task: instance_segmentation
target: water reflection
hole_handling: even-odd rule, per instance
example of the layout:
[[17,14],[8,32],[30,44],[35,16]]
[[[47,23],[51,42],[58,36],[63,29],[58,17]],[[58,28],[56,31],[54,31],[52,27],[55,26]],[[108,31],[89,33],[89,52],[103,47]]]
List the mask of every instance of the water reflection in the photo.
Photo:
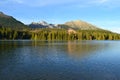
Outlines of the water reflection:
[[73,57],[79,58],[84,56],[93,55],[94,54],[98,51],[100,51],[104,49],[104,50],[107,49],[110,45],[109,44],[101,43],[96,43],[92,42],[91,44],[91,41],[79,41],[81,42],[75,41],[70,42],[72,41],[68,41],[68,45],[67,43],[68,49],[68,54]]
[[120,58],[119,54],[120,52],[119,48],[120,42],[118,41],[0,41],[0,80],[69,80],[92,80],[120,80],[120,66],[119,62]]
[[[78,58],[91,55],[96,53],[98,51],[105,50],[111,46],[111,45],[104,42],[100,43],[102,42],[97,42],[97,44],[94,40],[94,42],[90,41],[1,41],[0,45],[0,49],[1,53],[0,55],[5,55],[5,54],[9,56],[11,55],[13,57],[14,54],[16,58],[16,55],[20,56],[21,55],[22,57],[25,56],[25,57],[30,55],[31,56],[36,56],[41,58],[45,57],[46,59],[46,56],[51,57],[51,56],[57,58],[58,56],[58,58],[62,56]],[[17,53],[21,53],[19,54],[15,54]]]

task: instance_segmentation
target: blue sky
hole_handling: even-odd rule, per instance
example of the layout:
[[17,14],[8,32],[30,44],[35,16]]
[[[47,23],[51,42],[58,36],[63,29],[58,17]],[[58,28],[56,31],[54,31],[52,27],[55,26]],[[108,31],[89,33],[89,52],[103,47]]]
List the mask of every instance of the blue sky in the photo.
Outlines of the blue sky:
[[120,0],[0,0],[0,11],[4,12],[4,13],[12,16],[26,24],[28,24],[34,21],[35,22],[37,22],[43,20],[47,21],[49,23],[63,23],[67,21],[76,20],[81,20],[86,21],[93,24],[97,26],[105,29],[112,30],[112,31],[120,33]]

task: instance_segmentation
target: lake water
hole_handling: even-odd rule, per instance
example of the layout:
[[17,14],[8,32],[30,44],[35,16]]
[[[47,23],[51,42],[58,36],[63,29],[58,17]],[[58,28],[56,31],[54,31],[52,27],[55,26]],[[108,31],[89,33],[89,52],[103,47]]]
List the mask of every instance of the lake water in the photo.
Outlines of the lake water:
[[0,41],[0,80],[120,80],[120,41]]

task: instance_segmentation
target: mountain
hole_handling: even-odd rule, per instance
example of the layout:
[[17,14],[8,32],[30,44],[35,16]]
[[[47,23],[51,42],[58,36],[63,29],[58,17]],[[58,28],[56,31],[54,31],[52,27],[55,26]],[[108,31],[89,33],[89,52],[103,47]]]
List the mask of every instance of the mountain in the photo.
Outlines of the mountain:
[[18,29],[23,29],[28,27],[29,25],[29,28],[36,28],[34,29],[39,28],[56,28],[67,29],[67,30],[71,28],[71,29],[78,30],[98,30],[101,29],[91,24],[84,21],[79,20],[71,21],[67,22],[63,24],[50,24],[44,21],[37,22],[33,22],[27,26],[28,25],[25,25],[21,22],[17,20],[13,17],[5,14],[2,12],[0,12],[0,28],[2,26],[3,27],[7,27],[15,29],[17,28]]
[[15,28],[20,29],[26,28],[28,27],[21,22],[17,20],[13,17],[5,14],[2,12],[0,12],[0,26],[4,27],[8,27],[13,29],[17,29]]
[[48,24],[48,23],[44,21],[39,21],[41,22],[33,22],[27,26],[31,27],[29,28],[56,28],[58,27],[54,24]]
[[[0,13],[0,40],[7,40],[20,39],[37,40],[120,40],[120,34],[115,33],[105,30],[99,28],[89,23],[82,21],[78,20],[72,21],[67,22],[63,24],[50,24],[44,21],[37,22],[33,22],[29,25],[28,26],[23,24],[23,23],[17,20],[13,17],[5,14],[1,12]],[[48,28],[46,29],[41,29],[42,28]],[[5,27],[6,28],[1,28],[1,27]],[[11,28],[12,29],[7,29],[7,28]],[[39,27],[40,29],[38,29]]]
[[79,20],[74,20],[76,21],[70,21],[63,24],[48,24],[48,23],[44,21],[37,22],[33,22],[28,26],[31,28],[56,28],[67,29],[67,30],[71,28],[71,29],[78,30],[99,30],[101,29],[89,23]]
[[97,30],[101,29],[89,23],[79,20],[75,20],[75,21],[66,22],[64,25],[68,26],[74,29],[87,30]]

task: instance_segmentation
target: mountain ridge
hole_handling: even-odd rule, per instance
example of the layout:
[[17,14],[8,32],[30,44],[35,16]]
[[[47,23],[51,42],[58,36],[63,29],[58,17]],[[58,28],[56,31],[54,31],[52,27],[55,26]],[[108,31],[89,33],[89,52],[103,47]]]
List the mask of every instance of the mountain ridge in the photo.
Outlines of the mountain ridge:
[[27,26],[31,27],[29,28],[56,28],[58,27],[54,24],[50,24],[45,21],[41,21],[37,22],[33,22]]
[[63,24],[56,24],[48,23],[45,21],[33,22],[30,24],[26,25],[20,21],[15,19],[14,17],[7,15],[2,12],[0,12],[0,27],[7,27],[15,29],[13,28],[20,28],[18,29],[23,28],[32,28],[36,29],[47,28],[51,28],[51,29],[55,28],[62,29],[66,29],[67,30],[71,28],[71,29],[78,30],[105,30],[103,29],[102,29],[96,26],[85,21],[79,20],[74,20],[66,22]]
[[73,21],[69,21],[65,23],[65,25],[70,26],[70,27],[82,30],[99,30],[101,28],[99,28],[94,25],[84,21],[80,20],[71,20]]
[[7,15],[2,12],[0,12],[0,17],[7,17],[5,18],[13,17],[8,15]]
[[27,26],[23,23],[20,21],[19,21],[13,17],[5,14],[2,12],[0,12],[0,25],[3,27],[8,27],[14,29],[18,28],[19,29],[27,28]]
[[[82,30],[101,30],[99,29],[103,30],[102,29],[95,26],[87,22],[79,20],[72,20],[74,21],[70,21],[63,23],[65,24],[50,24],[44,21],[37,22],[33,22],[27,26],[31,27],[29,28],[60,28],[67,29],[71,28],[75,30],[79,30],[77,29]],[[41,24],[41,22],[42,22],[42,23]]]

